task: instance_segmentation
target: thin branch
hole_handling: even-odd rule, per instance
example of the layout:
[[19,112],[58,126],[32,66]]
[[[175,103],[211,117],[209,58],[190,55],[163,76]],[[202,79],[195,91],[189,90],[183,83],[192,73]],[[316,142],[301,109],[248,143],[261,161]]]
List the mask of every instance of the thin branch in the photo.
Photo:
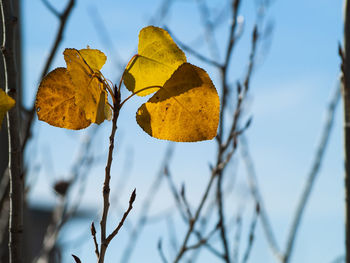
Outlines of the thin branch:
[[95,253],[97,257],[98,260],[99,256],[99,247],[96,237],[96,230],[94,224],[94,222],[92,222],[91,226],[90,230],[91,228],[91,234],[93,238],[95,249]]
[[156,175],[144,201],[141,207],[140,215],[135,226],[132,230],[130,235],[129,240],[123,253],[121,258],[121,262],[125,263],[129,262],[132,251],[134,248],[139,236],[141,233],[148,219],[148,215],[150,207],[163,180],[165,171],[171,159],[173,152],[173,144],[169,144],[166,150],[163,161],[162,161],[160,170],[157,175]]
[[[293,218],[291,227],[288,235],[286,248],[283,262],[288,263],[293,249],[293,247],[302,217],[307,203],[311,194],[312,188],[319,173],[323,159],[331,133],[333,125],[336,108],[341,98],[340,85],[338,82],[328,107],[324,127],[322,130],[321,138],[319,143],[309,172],[307,176],[306,183],[303,190],[301,197],[298,203],[296,211]],[[350,262],[350,256],[349,259]]]
[[215,60],[213,60],[202,55],[198,52],[193,49],[189,46],[185,44],[175,37],[173,33],[171,32],[169,28],[165,27],[164,28],[165,30],[169,32],[175,42],[179,44],[179,45],[183,50],[188,52],[190,53],[197,58],[207,64],[214,66],[218,68],[222,68],[222,65]]
[[[19,110],[19,105],[16,105],[7,114],[7,121],[9,145],[9,162],[10,194],[10,207],[9,230],[9,254],[10,262],[16,263],[23,261],[22,253],[23,239],[23,201],[24,183],[22,169],[22,154],[19,133],[19,123],[20,119]],[[1,49],[3,58],[4,73],[5,81],[5,90],[7,94],[17,101],[18,104],[19,100],[18,93],[19,95],[17,72],[15,48],[16,44],[16,32],[15,28],[18,20],[18,18],[14,16],[12,2],[1,0],[1,10],[2,32],[3,32]]]
[[162,241],[161,238],[158,242],[158,246],[157,246],[159,254],[161,258],[163,263],[168,263],[168,262],[163,251],[162,245]]
[[115,134],[117,129],[117,120],[119,115],[120,109],[120,94],[119,89],[115,93],[116,97],[114,103],[112,124],[112,128],[109,140],[110,142],[107,162],[105,170],[105,176],[103,188],[103,210],[102,217],[100,222],[101,232],[101,239],[100,256],[97,263],[103,263],[107,247],[109,243],[107,240],[106,228],[107,222],[107,218],[110,205],[109,199],[110,193],[110,183],[111,175],[110,175],[113,156]]
[[46,0],[41,0],[42,2],[50,12],[51,12],[58,18],[60,18],[60,14],[51,4],[51,3]]
[[250,255],[254,240],[254,235],[257,222],[260,211],[259,205],[260,204],[256,203],[255,212],[251,222],[249,235],[248,244],[243,258],[242,263],[247,263],[248,260]]
[[[63,35],[70,15],[75,4],[75,0],[70,0],[62,13],[58,16],[60,21],[60,25],[48,58],[44,67],[41,74],[40,80],[47,74],[55,56],[57,52],[59,46],[63,39]],[[24,138],[22,144],[22,151],[24,150],[28,141],[31,137],[32,136],[31,131],[31,129],[33,121],[35,114],[35,106],[33,102],[33,106],[29,111],[28,118],[25,129]]]
[[279,247],[274,234],[267,212],[265,208],[263,199],[260,193],[257,178],[255,171],[254,164],[249,152],[248,144],[245,136],[240,136],[240,143],[241,155],[246,167],[246,168],[250,190],[255,202],[259,203],[260,209],[260,217],[263,229],[268,243],[275,257],[281,262],[283,258],[283,255]]
[[236,232],[234,237],[234,241],[233,258],[232,256],[233,262],[238,262],[239,256],[239,246],[241,242],[242,225],[242,221],[241,214],[238,214],[237,218],[236,219]]
[[107,238],[107,245],[109,244],[112,239],[116,236],[123,225],[128,215],[132,209],[133,208],[133,204],[135,200],[136,196],[136,190],[135,188],[130,197],[129,203],[129,206],[127,210],[124,214],[121,220],[118,225],[115,229]]
[[179,262],[179,261],[183,256],[186,251],[187,244],[197,222],[203,207],[208,197],[209,192],[213,184],[215,177],[216,179],[216,174],[214,170],[213,171],[209,181],[207,185],[204,193],[202,197],[199,205],[192,220],[190,221],[186,235],[179,251],[174,261],[173,260],[174,263]]

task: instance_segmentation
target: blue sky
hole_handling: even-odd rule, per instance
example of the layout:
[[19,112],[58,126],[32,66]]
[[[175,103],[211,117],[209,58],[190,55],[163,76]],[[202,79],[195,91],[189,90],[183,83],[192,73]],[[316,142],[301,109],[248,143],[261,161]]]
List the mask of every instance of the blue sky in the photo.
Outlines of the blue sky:
[[[284,247],[288,227],[306,176],[311,164],[324,122],[326,106],[335,87],[339,73],[339,59],[336,46],[342,39],[342,1],[326,0],[298,0],[292,1],[274,0],[267,12],[267,20],[273,24],[273,32],[268,53],[259,62],[251,83],[251,89],[246,107],[246,116],[253,116],[253,122],[246,134],[268,212],[280,246]],[[103,50],[109,59],[102,71],[104,76],[116,82],[121,74],[114,64],[125,64],[136,51],[138,31],[149,24],[150,19],[157,11],[161,1],[144,1],[80,0],[75,7],[62,43],[55,59],[53,68],[65,65],[62,54],[64,48],[71,47],[80,49],[87,46]],[[322,167],[300,228],[292,262],[329,262],[344,252],[344,216],[342,128],[342,109],[339,103],[330,143]],[[118,121],[117,148],[113,170],[115,177],[111,185],[122,178],[123,163],[131,157],[130,177],[126,183],[125,191],[120,194],[121,203],[126,204],[132,189],[137,188],[137,201],[130,217],[131,222],[136,219],[153,177],[157,173],[168,142],[151,138],[138,127],[134,117],[137,109],[145,100],[141,98],[134,98],[123,109]],[[26,157],[42,167],[38,176],[33,171],[28,181],[32,186],[30,197],[34,203],[50,205],[56,201],[49,186],[56,179],[69,176],[69,168],[78,153],[80,143],[93,128],[78,132],[51,127],[45,123],[35,122],[37,136],[27,148]],[[58,23],[56,18],[38,1],[24,1],[23,10],[24,19],[25,99],[28,106],[33,101],[41,70],[49,52]],[[186,183],[188,198],[192,204],[197,204],[209,174],[208,163],[212,163],[215,152],[215,141],[176,145],[170,168],[177,184]],[[165,23],[182,42],[190,44],[202,33],[196,1],[175,1]],[[240,13],[246,21],[245,32],[234,53],[230,81],[242,78],[246,68],[250,45],[250,31],[255,20],[255,7],[250,0],[244,2]],[[167,239],[165,222],[148,225],[138,243],[136,253],[130,262],[161,262],[156,247],[159,238]],[[94,262],[92,243],[89,233],[89,220],[71,223],[60,239],[70,240],[87,232],[81,246],[68,246],[64,255],[68,261],[71,253],[79,255],[84,262]],[[104,160],[90,171],[82,205],[98,213],[101,205],[101,190],[104,171]],[[240,204],[247,202],[244,225],[246,230],[250,220],[251,204],[242,162],[237,158],[229,173],[237,169],[239,191],[232,197],[232,209],[237,209]],[[256,238],[250,262],[275,262],[258,223]],[[91,15],[97,11],[104,22],[119,57],[118,62],[110,58],[116,57],[100,37],[94,27]],[[111,124],[106,122],[99,127],[94,147],[96,154],[102,157],[106,155]],[[156,197],[151,214],[156,215],[173,207],[173,199],[166,187]],[[111,244],[108,252],[109,262],[119,257],[127,239],[126,234],[122,232]],[[225,48],[230,19],[227,12],[215,36],[220,47]],[[218,74],[214,69],[187,54],[189,61],[206,69],[219,90]],[[228,1],[207,1],[210,6],[217,8]],[[200,262],[213,262],[213,258],[205,254]],[[110,218],[117,222],[119,214],[114,210]],[[176,227],[180,234],[184,227],[176,220]],[[51,1],[58,8],[62,8],[64,3]],[[169,246],[165,244],[165,250],[170,258]],[[208,52],[205,48],[199,47],[200,52]],[[124,96],[129,94],[123,90]]]

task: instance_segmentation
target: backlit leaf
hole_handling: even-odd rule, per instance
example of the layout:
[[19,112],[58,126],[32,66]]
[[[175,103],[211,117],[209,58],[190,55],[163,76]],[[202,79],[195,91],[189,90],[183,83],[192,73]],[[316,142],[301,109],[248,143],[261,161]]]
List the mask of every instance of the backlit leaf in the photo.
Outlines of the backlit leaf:
[[85,49],[81,50],[71,49],[66,49],[64,52],[64,58],[66,62],[68,72],[75,87],[75,104],[84,110],[87,119],[94,123],[100,124],[106,119],[111,119],[111,111],[107,103],[108,101],[108,95],[104,87],[103,77],[99,70],[101,69],[106,60],[105,56],[101,51],[93,49]]
[[136,115],[137,123],[142,127],[144,131],[155,138],[181,142],[192,142],[212,139],[216,136],[219,120],[220,104],[218,95],[216,89],[207,73],[202,69],[185,62],[175,71],[171,77],[158,92],[155,93],[148,101],[139,108]]
[[[130,91],[134,93],[146,87],[155,86],[163,86],[177,68],[186,61],[186,57],[182,50],[177,46],[167,31],[158,27],[148,26],[140,31],[139,35],[138,54],[132,62],[128,65],[124,74],[124,84]],[[153,93],[159,89],[148,89],[136,94],[140,96],[144,96]]]
[[45,121],[51,125],[58,127],[76,130],[88,127],[91,122],[86,119],[85,112],[80,107],[75,104],[75,92],[76,88],[73,84],[66,68],[57,68],[44,77],[40,85],[37,93],[35,106],[36,108],[39,120]]
[[6,112],[12,108],[15,104],[15,100],[13,99],[9,96],[0,88],[0,126],[1,128],[2,121]]

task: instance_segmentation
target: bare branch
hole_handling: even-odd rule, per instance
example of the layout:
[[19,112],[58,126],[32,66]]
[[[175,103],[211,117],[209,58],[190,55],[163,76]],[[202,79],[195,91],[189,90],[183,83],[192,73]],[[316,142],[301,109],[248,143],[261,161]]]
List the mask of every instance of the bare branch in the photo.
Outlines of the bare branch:
[[94,222],[92,222],[91,227],[91,235],[92,233],[95,249],[95,253],[97,257],[98,260],[99,257],[99,248],[98,243],[96,237],[96,230],[94,224]]
[[[59,46],[62,41],[67,22],[70,15],[75,4],[75,0],[69,0],[69,1],[66,7],[63,12],[59,15],[60,25],[48,58],[44,67],[41,74],[40,80],[47,74],[54,58],[57,52]],[[35,114],[35,107],[34,102],[32,108],[27,112],[29,112],[27,121],[25,129],[24,138],[22,144],[22,151],[24,150],[26,145],[28,141],[31,137],[31,128],[32,124]]]
[[240,146],[242,158],[245,164],[248,178],[248,182],[250,189],[252,195],[255,201],[255,202],[259,203],[260,209],[260,217],[262,225],[266,238],[271,249],[275,257],[280,261],[283,259],[283,255],[279,247],[272,229],[270,221],[266,212],[263,199],[260,193],[257,178],[255,171],[254,164],[249,152],[248,144],[245,136],[240,136]]
[[291,227],[288,235],[286,248],[283,262],[288,263],[291,255],[298,230],[304,211],[306,205],[308,201],[314,184],[318,174],[320,170],[323,159],[324,154],[327,148],[328,143],[333,125],[336,108],[340,100],[341,95],[340,88],[340,83],[337,83],[335,90],[327,109],[326,116],[326,120],[321,134],[321,138],[319,143],[309,172],[306,178],[306,183],[303,190],[301,197],[298,203],[296,211],[293,218]]
[[151,205],[157,192],[158,191],[163,180],[165,171],[171,159],[173,152],[173,144],[169,144],[166,150],[163,161],[162,160],[160,171],[155,177],[153,182],[141,207],[140,215],[135,226],[132,230],[130,235],[129,240],[124,251],[122,255],[121,262],[126,263],[130,260],[130,256],[134,248],[139,236],[141,233],[148,219],[148,213]]
[[251,222],[249,235],[248,244],[243,258],[242,263],[247,263],[247,262],[249,258],[250,254],[253,244],[254,240],[254,236],[256,225],[260,211],[259,205],[260,204],[256,203],[255,212],[254,214]]
[[[23,228],[23,201],[24,183],[22,169],[22,154],[19,133],[19,125],[20,117],[18,104],[7,113],[7,120],[9,147],[9,162],[10,194],[10,207],[9,230],[9,248],[10,262],[22,262]],[[1,0],[1,12],[2,30],[3,34],[2,39],[2,44],[1,48],[3,60],[3,69],[5,80],[5,90],[7,94],[18,102],[19,100],[19,89],[17,74],[18,70],[15,59],[16,59],[15,49],[16,43],[16,32],[15,28],[17,23],[18,18],[14,16],[12,2]]]
[[129,206],[127,210],[124,214],[121,220],[116,228],[107,238],[107,244],[116,236],[123,225],[127,217],[131,210],[132,210],[133,206],[132,206],[135,200],[136,196],[136,190],[135,188],[131,195],[129,202]]

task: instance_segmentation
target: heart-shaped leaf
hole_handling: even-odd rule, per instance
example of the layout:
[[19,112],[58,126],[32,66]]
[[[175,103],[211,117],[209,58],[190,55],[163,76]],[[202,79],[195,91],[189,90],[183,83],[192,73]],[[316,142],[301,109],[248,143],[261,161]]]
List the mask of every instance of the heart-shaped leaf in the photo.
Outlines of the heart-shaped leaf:
[[127,67],[123,77],[125,86],[132,92],[140,96],[144,96],[153,93],[159,89],[149,89],[139,92],[143,88],[154,86],[163,86],[177,68],[186,61],[186,57],[182,50],[177,46],[167,31],[157,27],[149,26],[142,29],[139,34],[138,54]]
[[82,52],[75,49],[66,49],[64,52],[64,58],[66,62],[68,72],[75,87],[75,104],[83,110],[87,119],[94,123],[100,124],[106,119],[111,119],[111,112],[107,103],[108,101],[106,89],[104,87],[105,84],[102,78],[102,74],[99,71],[103,65],[106,59],[105,55],[101,51],[93,49],[83,49]]
[[202,69],[188,63],[184,63],[175,71],[171,77],[158,92],[157,92],[144,104],[138,109],[136,117],[137,122],[145,132],[156,138],[180,142],[192,142],[205,140],[209,140],[216,136],[219,121],[220,103],[216,89],[207,73]]
[[86,119],[85,112],[80,107],[75,104],[75,87],[66,68],[57,68],[49,73],[41,82],[37,93],[35,106],[36,108],[39,120],[45,121],[51,125],[58,127],[76,130],[88,127],[91,122]]

